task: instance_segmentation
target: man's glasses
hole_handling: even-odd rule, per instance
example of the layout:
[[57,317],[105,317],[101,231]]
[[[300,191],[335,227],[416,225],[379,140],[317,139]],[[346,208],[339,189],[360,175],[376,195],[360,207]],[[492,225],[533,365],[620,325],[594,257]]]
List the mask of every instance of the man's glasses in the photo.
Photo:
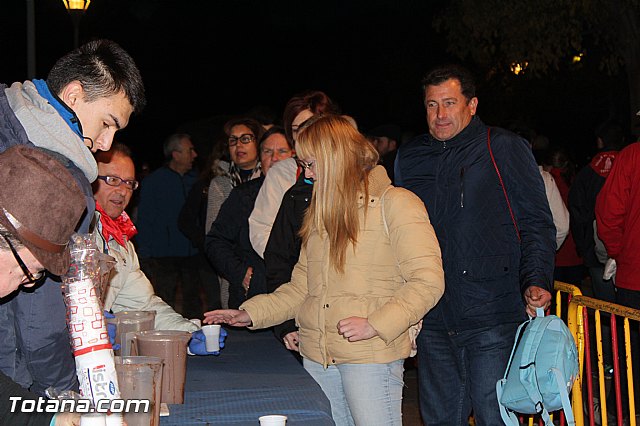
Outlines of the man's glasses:
[[126,180],[116,176],[105,176],[99,175],[97,178],[104,181],[111,186],[118,187],[123,184],[130,190],[136,190],[139,186],[139,182],[135,180]]
[[244,145],[251,143],[255,141],[255,136],[251,134],[242,134],[242,135],[238,137],[234,136],[230,136],[228,139],[228,146],[235,146],[240,142]]
[[20,283],[24,285],[28,284],[39,283],[43,281],[45,277],[45,271],[43,270],[39,271],[34,274],[31,273],[13,245],[5,235],[1,235],[6,242],[12,253],[14,258],[24,274],[26,279]]

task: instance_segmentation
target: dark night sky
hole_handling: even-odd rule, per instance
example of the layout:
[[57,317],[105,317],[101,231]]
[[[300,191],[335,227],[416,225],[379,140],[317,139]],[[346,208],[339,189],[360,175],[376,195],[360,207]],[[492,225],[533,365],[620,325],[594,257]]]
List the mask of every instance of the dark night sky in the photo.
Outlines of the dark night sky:
[[[323,89],[365,129],[379,124],[394,122],[418,132],[425,131],[424,114],[419,89],[421,77],[430,66],[447,59],[443,38],[431,30],[431,20],[440,3],[421,0],[237,0],[224,2],[219,0],[93,0],[81,23],[80,42],[93,38],[110,38],[122,45],[134,58],[141,69],[148,96],[148,106],[117,138],[133,146],[138,155],[158,160],[163,138],[177,129],[192,129],[194,123],[218,115],[239,114],[258,104],[271,105],[279,114],[290,95],[305,89]],[[504,126],[520,117],[566,145],[574,146],[581,158],[591,147],[593,127],[614,93],[625,93],[624,79],[607,79],[597,73],[584,71],[581,76],[556,76],[541,82],[519,82],[508,92],[492,86],[481,88],[479,115],[489,123]],[[73,47],[73,27],[61,0],[36,0],[37,77],[43,78],[54,61]],[[0,61],[0,81],[7,83],[26,79],[26,9],[24,1],[13,0],[4,5],[0,18],[0,40],[3,57]],[[208,141],[206,130],[200,138],[199,146]]]

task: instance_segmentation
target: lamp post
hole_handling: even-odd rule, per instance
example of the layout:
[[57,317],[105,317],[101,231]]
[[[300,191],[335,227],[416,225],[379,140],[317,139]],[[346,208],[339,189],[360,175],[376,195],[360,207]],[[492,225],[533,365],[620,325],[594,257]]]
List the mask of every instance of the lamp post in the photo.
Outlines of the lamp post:
[[77,48],[79,45],[79,27],[80,21],[84,13],[89,6],[91,0],[62,0],[72,19],[73,24],[74,28],[74,48]]

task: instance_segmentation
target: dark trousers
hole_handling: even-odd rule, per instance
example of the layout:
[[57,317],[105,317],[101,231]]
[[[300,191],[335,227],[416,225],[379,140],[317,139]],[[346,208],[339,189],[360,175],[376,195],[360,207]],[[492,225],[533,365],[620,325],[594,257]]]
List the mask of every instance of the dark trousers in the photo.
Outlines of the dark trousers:
[[200,282],[202,290],[205,296],[205,307],[206,311],[221,309],[220,285],[218,276],[210,262],[204,254],[199,254],[198,265],[199,266]]
[[430,330],[423,328],[418,337],[418,372],[420,409],[424,424],[430,426],[446,425],[451,426],[467,426],[472,409],[476,426],[493,426],[502,424],[496,393],[496,382],[503,377],[514,341],[518,323],[510,323],[493,327],[452,333]]

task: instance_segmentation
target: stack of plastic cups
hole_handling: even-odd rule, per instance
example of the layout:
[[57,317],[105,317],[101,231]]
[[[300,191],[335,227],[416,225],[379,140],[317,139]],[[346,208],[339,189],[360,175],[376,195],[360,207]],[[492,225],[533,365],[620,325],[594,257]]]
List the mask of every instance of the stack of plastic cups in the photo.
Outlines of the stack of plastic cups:
[[[109,340],[101,303],[98,297],[94,281],[98,278],[96,256],[97,248],[89,237],[75,234],[72,239],[71,254],[71,266],[68,273],[63,278],[64,297],[67,308],[67,318],[76,365],[76,370],[80,385],[80,392],[83,397],[92,401],[96,410],[105,411],[110,407],[110,400],[120,399],[113,351]],[[123,424],[122,413],[107,413],[106,426],[119,426]]]

